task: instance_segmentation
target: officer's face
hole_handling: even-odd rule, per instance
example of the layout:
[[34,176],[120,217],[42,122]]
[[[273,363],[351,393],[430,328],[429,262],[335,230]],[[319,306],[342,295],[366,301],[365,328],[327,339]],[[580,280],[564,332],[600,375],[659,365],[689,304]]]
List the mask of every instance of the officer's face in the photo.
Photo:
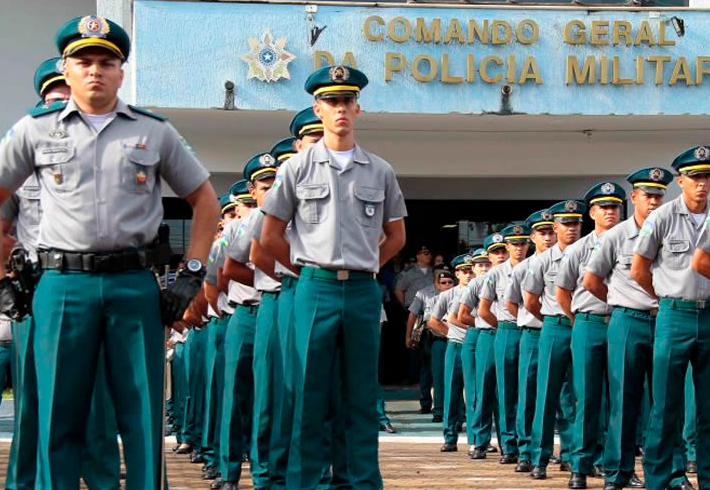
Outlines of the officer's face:
[[469,282],[474,276],[473,267],[464,267],[456,270],[456,276],[460,284],[464,286],[468,284]]
[[240,219],[243,218],[249,214],[253,208],[253,206],[245,204],[242,202],[238,202],[235,208],[236,213],[236,217]]
[[452,288],[454,285],[454,279],[452,278],[446,277],[442,277],[438,279],[437,280],[437,289],[441,292],[445,291]]
[[267,179],[259,180],[250,184],[250,192],[256,201],[257,202],[257,206],[262,207],[266,194],[271,187],[274,181],[274,178],[265,178]]
[[492,266],[498,265],[504,262],[508,259],[508,252],[506,248],[501,247],[489,252],[488,256]]
[[651,212],[657,208],[662,204],[664,196],[659,194],[649,194],[642,190],[636,189],[631,194],[631,201],[634,206],[635,213],[645,220]]
[[117,93],[122,83],[123,73],[120,60],[104,49],[98,48],[86,48],[66,58],[65,73],[66,82],[70,87],[73,95],[79,103],[92,107],[102,108],[113,103],[117,97]]
[[317,100],[314,106],[314,112],[322,121],[326,130],[341,136],[347,135],[353,131],[355,120],[360,113],[360,107],[355,97],[334,97],[332,98],[322,98]]
[[47,105],[51,104],[58,101],[66,101],[70,98],[71,94],[71,90],[67,84],[62,82],[58,82],[51,85],[47,89],[43,95],[44,101]]
[[491,267],[491,263],[487,261],[483,262],[475,262],[473,268],[475,277],[479,277],[483,275],[489,271]]
[[558,222],[556,221],[553,226],[558,240],[561,244],[568,245],[578,240],[581,232],[581,222]]
[[620,217],[620,206],[616,205],[612,206],[605,206],[593,205],[590,210],[590,216],[597,226],[601,227],[602,229],[607,230],[618,224]]
[[430,251],[421,251],[417,253],[416,257],[418,265],[425,267],[430,265],[432,260],[432,256]]
[[237,216],[235,207],[232,207],[223,214],[222,217],[221,223],[223,227],[236,218]]
[[300,152],[301,151],[309,148],[314,145],[322,138],[323,134],[321,133],[313,133],[304,136],[297,140],[296,139],[295,146],[296,150]]
[[553,246],[557,242],[557,237],[552,227],[535,230],[532,234],[531,238],[536,247],[537,252],[542,252]]
[[692,201],[697,202],[707,200],[708,195],[708,191],[710,187],[710,174],[699,174],[692,176],[682,174],[677,179],[678,183],[682,190],[684,197]]
[[523,260],[526,256],[528,251],[529,244],[527,242],[521,243],[507,243],[506,248],[510,257],[515,261],[519,261]]

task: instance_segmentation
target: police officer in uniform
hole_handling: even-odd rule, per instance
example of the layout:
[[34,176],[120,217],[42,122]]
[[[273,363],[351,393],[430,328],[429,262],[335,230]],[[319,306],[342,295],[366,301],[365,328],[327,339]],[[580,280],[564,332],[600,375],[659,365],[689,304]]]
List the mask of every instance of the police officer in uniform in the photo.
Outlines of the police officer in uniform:
[[528,217],[525,223],[530,232],[530,238],[536,247],[534,255],[525,259],[513,267],[512,274],[504,295],[508,310],[516,319],[517,324],[522,330],[519,348],[518,381],[518,395],[515,427],[518,446],[518,462],[515,472],[530,472],[532,468],[531,461],[531,436],[535,405],[539,342],[542,322],[525,309],[521,287],[521,283],[530,267],[531,262],[537,256],[555,244],[556,237],[552,228],[553,224],[552,217],[548,210],[541,210],[534,213]]
[[[689,361],[692,365],[696,392],[701,394],[707,392],[710,375],[710,356],[707,349],[710,332],[710,280],[690,268],[696,243],[703,230],[707,214],[707,200],[710,183],[710,147],[700,146],[684,151],[671,164],[678,173],[677,181],[682,190],[682,195],[653,211],[644,222],[635,245],[631,268],[631,277],[651,296],[660,299],[654,338],[652,388],[653,401],[644,456],[644,472],[647,488],[654,490],[690,488],[690,483],[679,474],[674,474],[674,446],[668,443],[677,439],[683,404],[685,378]],[[710,411],[705,397],[697,396],[697,425],[699,434],[697,447],[698,481],[702,489],[710,487],[710,437],[704,437]]]
[[500,464],[517,464],[518,448],[516,434],[516,419],[518,392],[519,350],[521,331],[516,322],[516,317],[508,311],[504,293],[512,277],[512,271],[527,255],[530,231],[527,227],[519,225],[509,225],[501,231],[509,259],[492,269],[487,275],[480,293],[479,314],[484,320],[497,329],[494,345],[494,352],[498,397],[498,402],[501,439],[500,444],[502,455]]
[[672,173],[656,166],[635,171],[625,179],[634,187],[629,197],[634,206],[633,216],[601,235],[588,261],[582,285],[588,291],[613,308],[608,327],[607,340],[607,365],[609,388],[609,426],[604,450],[605,490],[618,490],[624,487],[643,488],[643,484],[634,473],[636,432],[646,381],[651,382],[653,332],[658,303],[631,278],[630,269],[634,246],[639,236],[640,229],[649,214],[661,204],[668,185],[672,180]]
[[[555,299],[555,281],[565,249],[579,239],[583,212],[587,209],[585,204],[574,199],[557,203],[549,209],[554,221],[553,227],[557,235],[557,243],[541,254],[532,262],[521,288],[524,294],[525,309],[544,322],[539,342],[536,405],[532,434],[532,462],[534,466],[530,476],[535,479],[545,479],[547,466],[553,449],[555,420],[555,414],[560,403],[563,386],[571,372],[571,322]],[[572,436],[571,427],[574,421],[574,405],[562,403],[564,415],[560,425],[561,453],[571,445]]]
[[[373,274],[404,246],[405,234],[403,220],[407,210],[393,170],[387,162],[355,145],[353,122],[361,111],[356,98],[368,80],[363,73],[353,68],[335,66],[318,69],[306,80],[306,90],[315,96],[314,112],[324,123],[324,137],[320,142],[284,163],[262,208],[266,215],[261,237],[264,246],[278,261],[299,273],[294,312],[296,346],[303,377],[296,389],[293,431],[289,459],[288,486],[309,490],[316,487],[322,472],[321,427],[326,417],[333,379],[342,382],[343,413],[348,446],[347,462],[354,489],[376,489],[382,486],[378,463],[376,405],[378,389],[377,364],[381,294]],[[286,241],[285,230],[290,221],[292,228],[291,241]],[[341,361],[340,373],[332,372],[337,358]]]
[[[131,47],[127,35],[117,24],[100,17],[88,16],[69,20],[58,32],[57,45],[63,57],[64,73],[73,95],[66,107],[59,105],[42,108],[17,123],[0,147],[0,200],[4,200],[34,172],[40,181],[43,213],[38,241],[40,265],[44,270],[38,285],[33,306],[36,333],[34,343],[39,392],[47,394],[39,399],[39,449],[36,485],[44,489],[75,487],[79,479],[82,438],[89,407],[75,400],[88,399],[93,388],[99,352],[104,345],[106,370],[124,446],[128,490],[158,488],[162,483],[161,469],[164,338],[159,325],[176,321],[200,287],[210,242],[218,217],[217,200],[206,171],[184,146],[177,132],[160,117],[125,104],[116,97],[123,73],[121,67]],[[159,176],[165,179],[177,194],[186,198],[194,210],[193,242],[188,251],[189,267],[161,297],[152,272],[147,270],[153,255],[147,248],[157,234],[162,215]],[[1,270],[0,300],[3,310],[21,300]]]

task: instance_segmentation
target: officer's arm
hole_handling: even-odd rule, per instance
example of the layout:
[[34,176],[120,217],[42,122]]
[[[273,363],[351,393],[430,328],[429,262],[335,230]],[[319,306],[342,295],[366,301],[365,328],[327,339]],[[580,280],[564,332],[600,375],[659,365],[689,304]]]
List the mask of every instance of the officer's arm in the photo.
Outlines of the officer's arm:
[[462,302],[459,306],[458,315],[457,320],[461,323],[467,326],[467,327],[475,325],[475,317],[472,316],[471,313],[473,309],[472,307]]
[[555,296],[556,300],[564,313],[570,320],[572,323],[574,320],[574,316],[571,309],[572,297],[573,292],[565,288],[559,287],[561,286],[556,286],[555,291]]
[[219,288],[215,285],[211,284],[205,281],[203,286],[204,292],[204,296],[206,301],[221,318],[221,312],[218,307],[218,300],[220,292]]
[[[379,257],[380,267],[383,265],[398,253],[404,246],[406,239],[406,233],[403,219],[396,219],[398,220],[388,222],[383,225],[384,240],[382,240],[379,246]],[[400,302],[403,304],[403,294]]]
[[710,254],[701,248],[697,248],[694,253],[691,264],[693,269],[699,274],[707,278],[710,278]]
[[582,282],[582,286],[600,300],[604,302],[607,302],[608,287],[604,284],[604,279],[589,271],[586,271],[585,275]]
[[411,343],[410,345],[412,331],[414,323],[415,323],[417,316],[410,312],[407,319],[406,331],[405,344],[407,348],[411,348]]
[[[4,188],[0,187],[0,206],[10,197],[11,193],[10,191]],[[6,274],[5,265],[5,260],[0,260],[0,278],[4,278]],[[0,250],[3,250],[5,246],[6,240],[5,234],[3,228],[3,232],[0,236]]]
[[245,264],[232,259],[228,254],[225,258],[225,264],[223,270],[224,277],[248,286],[253,286],[254,275],[254,271]]
[[458,319],[458,312],[459,310],[457,308],[456,313],[451,313],[447,314],[447,320],[448,322],[457,326],[465,329],[470,327]]
[[404,305],[405,298],[404,293],[401,289],[395,289],[395,296],[397,300],[400,304]]
[[272,256],[279,262],[298,275],[300,272],[299,268],[292,266],[290,255],[290,246],[285,237],[285,233],[288,223],[273,216],[266,214],[264,218],[263,226],[260,239],[260,243],[264,250]]
[[17,242],[16,238],[11,235],[12,229],[14,224],[12,220],[7,219],[3,219],[0,221],[2,230],[2,247],[0,259],[3,263],[7,262],[13,247],[14,247]]
[[508,301],[506,307],[513,317],[517,318],[518,316],[519,307],[518,303],[514,302]]
[[280,278],[277,277],[275,273],[275,263],[274,259],[270,254],[266,253],[265,249],[261,246],[259,241],[255,239],[252,239],[250,254],[250,261],[263,272],[273,279],[280,282]]
[[630,273],[632,278],[652,297],[656,299],[656,294],[653,285],[653,279],[651,269],[652,259],[647,258],[642,255],[635,253],[633,256]]
[[540,294],[532,293],[527,291],[523,291],[524,301],[525,308],[535,317],[539,320],[543,322],[543,317],[541,313],[541,307]]
[[192,219],[191,239],[186,256],[187,259],[193,258],[197,258],[206,263],[213,238],[217,229],[220,216],[220,210],[216,194],[213,187],[209,181],[205,181],[194,191],[184,198],[191,205],[193,214]]
[[448,326],[438,319],[432,316],[428,320],[427,324],[430,330],[443,336],[448,336]]
[[492,312],[491,309],[492,301],[488,299],[481,297],[479,302],[478,315],[485,321],[492,326],[497,328],[498,324],[498,320]]

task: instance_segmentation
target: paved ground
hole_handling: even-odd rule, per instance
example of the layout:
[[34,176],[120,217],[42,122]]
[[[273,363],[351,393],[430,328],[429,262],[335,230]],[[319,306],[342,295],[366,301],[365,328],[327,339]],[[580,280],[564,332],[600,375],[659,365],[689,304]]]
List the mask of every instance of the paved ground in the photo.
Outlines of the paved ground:
[[[544,488],[563,490],[567,488],[568,473],[562,473],[553,465],[548,470],[548,479],[544,481],[531,480],[527,475],[513,473],[513,466],[499,465],[497,453],[483,462],[470,460],[466,455],[467,445],[460,444],[458,453],[442,453],[438,451],[442,441],[439,424],[432,424],[430,415],[416,414],[417,402],[404,400],[410,393],[406,391],[387,391],[387,409],[393,423],[399,432],[393,435],[382,435],[380,439],[380,462],[386,489],[409,489],[445,490],[458,489],[516,490]],[[166,452],[170,490],[207,489],[207,483],[200,479],[200,465],[190,464],[185,457],[176,455],[169,450]],[[0,409],[0,482],[4,482],[12,427],[12,401],[5,400]],[[241,489],[252,489],[251,482],[246,471],[242,479]],[[603,488],[603,481],[597,479],[588,479],[589,488]],[[166,447],[170,448],[175,440],[170,436],[166,441]],[[641,476],[640,460],[637,460],[637,470]],[[461,434],[461,441],[465,444],[465,435]]]

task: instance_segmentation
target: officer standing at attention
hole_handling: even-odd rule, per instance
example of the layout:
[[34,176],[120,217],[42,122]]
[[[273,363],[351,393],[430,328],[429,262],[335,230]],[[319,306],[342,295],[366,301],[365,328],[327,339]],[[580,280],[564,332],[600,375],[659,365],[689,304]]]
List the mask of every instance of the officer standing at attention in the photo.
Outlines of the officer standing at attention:
[[[33,307],[36,333],[34,343],[39,391],[47,395],[39,398],[39,448],[36,486],[48,489],[78,486],[82,445],[89,406],[75,401],[89,398],[93,389],[100,347],[105,346],[106,371],[124,446],[128,490],[157,489],[162,483],[162,425],[164,336],[160,327],[176,321],[200,287],[210,243],[219,215],[217,199],[205,170],[183,144],[177,132],[159,116],[124,104],[116,95],[123,76],[122,66],[131,46],[127,35],[119,25],[100,17],[90,16],[69,20],[58,32],[57,45],[63,57],[64,75],[73,95],[66,107],[52,106],[19,120],[0,147],[0,201],[4,201],[34,172],[40,181],[43,214],[38,242],[40,263],[44,271],[36,290]],[[193,206],[193,241],[187,252],[188,266],[162,296],[149,269],[154,254],[148,247],[157,234],[162,216],[160,177]],[[0,271],[0,310],[12,306],[18,297],[2,267]],[[72,380],[57,387],[58,380]]]
[[601,236],[588,260],[582,286],[600,300],[613,308],[609,322],[607,337],[607,366],[609,385],[609,423],[604,452],[605,490],[619,490],[624,487],[641,488],[645,486],[634,473],[636,435],[646,380],[651,384],[653,333],[658,302],[631,279],[630,270],[634,246],[638,238],[641,227],[650,213],[661,205],[668,185],[672,180],[672,174],[665,169],[654,167],[639,169],[625,178],[634,187],[629,197],[634,206],[633,215]]
[[701,488],[710,488],[710,436],[707,432],[710,414],[709,399],[703,396],[710,388],[710,300],[710,280],[689,267],[692,263],[699,265],[693,258],[695,247],[707,219],[707,201],[710,184],[710,146],[698,146],[684,152],[674,159],[672,166],[679,173],[677,181],[682,190],[681,196],[661,206],[649,215],[642,227],[635,245],[630,276],[651,296],[660,299],[654,339],[652,387],[653,400],[644,456],[644,473],[648,490],[685,489],[692,488],[687,480],[674,483],[674,446],[668,442],[678,439],[678,422],[683,416],[684,383],[689,361],[692,365],[696,392],[702,395],[696,398],[698,439],[697,450],[698,481]]
[[486,275],[480,295],[480,300],[478,313],[481,318],[491,325],[497,328],[494,345],[494,353],[498,398],[498,402],[501,439],[500,444],[502,455],[500,464],[517,464],[518,448],[516,436],[516,418],[518,394],[519,348],[521,333],[514,315],[508,311],[504,293],[512,277],[512,269],[526,258],[529,246],[530,229],[520,225],[509,225],[501,231],[509,259],[494,268]]
[[545,479],[547,466],[553,449],[556,410],[561,404],[563,415],[559,429],[560,433],[561,453],[572,444],[572,425],[574,421],[574,405],[570,404],[560,403],[563,386],[571,370],[571,322],[555,299],[555,281],[565,249],[579,239],[583,214],[587,207],[584,203],[574,200],[567,200],[554,205],[549,209],[554,221],[553,228],[557,236],[557,243],[537,257],[531,264],[521,286],[526,309],[543,322],[538,354],[538,371],[535,415],[533,421],[532,444],[532,461],[534,466],[530,476],[535,479]]
[[441,448],[441,452],[457,452],[457,446],[459,427],[463,424],[463,406],[464,385],[463,370],[461,360],[461,352],[467,329],[466,325],[459,322],[456,317],[460,298],[466,290],[469,282],[473,277],[473,257],[464,253],[454,258],[451,264],[454,269],[458,284],[444,293],[440,294],[430,316],[429,325],[433,331],[441,333],[446,332],[448,341],[445,355],[444,384],[445,382],[443,428],[444,444]]
[[586,476],[603,477],[603,447],[608,423],[607,382],[607,328],[611,308],[584,288],[582,284],[586,265],[601,235],[616,225],[620,218],[621,206],[625,199],[625,192],[620,185],[610,182],[595,184],[585,195],[584,199],[596,227],[593,231],[565,249],[555,281],[557,301],[573,326],[571,343],[573,370],[573,385],[577,400],[571,466],[572,471],[568,484],[570,489],[586,489]]
[[535,404],[539,341],[542,322],[525,309],[521,288],[521,283],[529,268],[532,260],[537,256],[555,244],[556,238],[553,229],[552,215],[545,209],[534,213],[528,217],[525,223],[530,232],[530,238],[535,246],[535,255],[525,259],[513,268],[511,277],[504,295],[508,310],[517,320],[517,324],[522,330],[519,348],[518,383],[518,393],[516,423],[516,432],[518,447],[518,462],[515,472],[530,472],[532,468],[531,461],[531,435]]
[[[397,282],[395,289],[395,295],[397,299],[408,311],[418,291],[430,285],[433,281],[432,260],[432,252],[425,246],[420,246],[416,254],[416,264],[404,273]],[[420,414],[427,414],[432,413],[433,403],[432,394],[433,378],[431,354],[426,355],[425,350],[427,340],[425,336],[417,347],[419,353],[420,373],[419,379],[420,391]],[[416,318],[408,314],[405,342],[408,349],[413,348],[410,344],[412,327]],[[442,407],[434,407],[440,410]]]
[[[280,262],[299,273],[294,312],[296,346],[303,377],[296,389],[293,431],[288,466],[288,486],[305,490],[315,489],[321,476],[323,461],[321,428],[326,416],[333,381],[342,383],[342,415],[345,421],[349,473],[355,490],[382,488],[378,459],[378,432],[376,404],[378,390],[377,363],[381,293],[373,274],[403,247],[405,240],[404,218],[406,214],[404,200],[392,168],[387,162],[361,149],[354,141],[354,122],[360,112],[357,96],[367,82],[367,77],[357,69],[334,65],[317,70],[306,80],[306,90],[315,96],[314,112],[324,123],[324,136],[320,142],[284,163],[262,207],[265,217],[262,233],[263,246]],[[290,221],[292,228],[291,241],[286,240],[285,231]],[[340,373],[333,372],[336,356],[340,356]]]

